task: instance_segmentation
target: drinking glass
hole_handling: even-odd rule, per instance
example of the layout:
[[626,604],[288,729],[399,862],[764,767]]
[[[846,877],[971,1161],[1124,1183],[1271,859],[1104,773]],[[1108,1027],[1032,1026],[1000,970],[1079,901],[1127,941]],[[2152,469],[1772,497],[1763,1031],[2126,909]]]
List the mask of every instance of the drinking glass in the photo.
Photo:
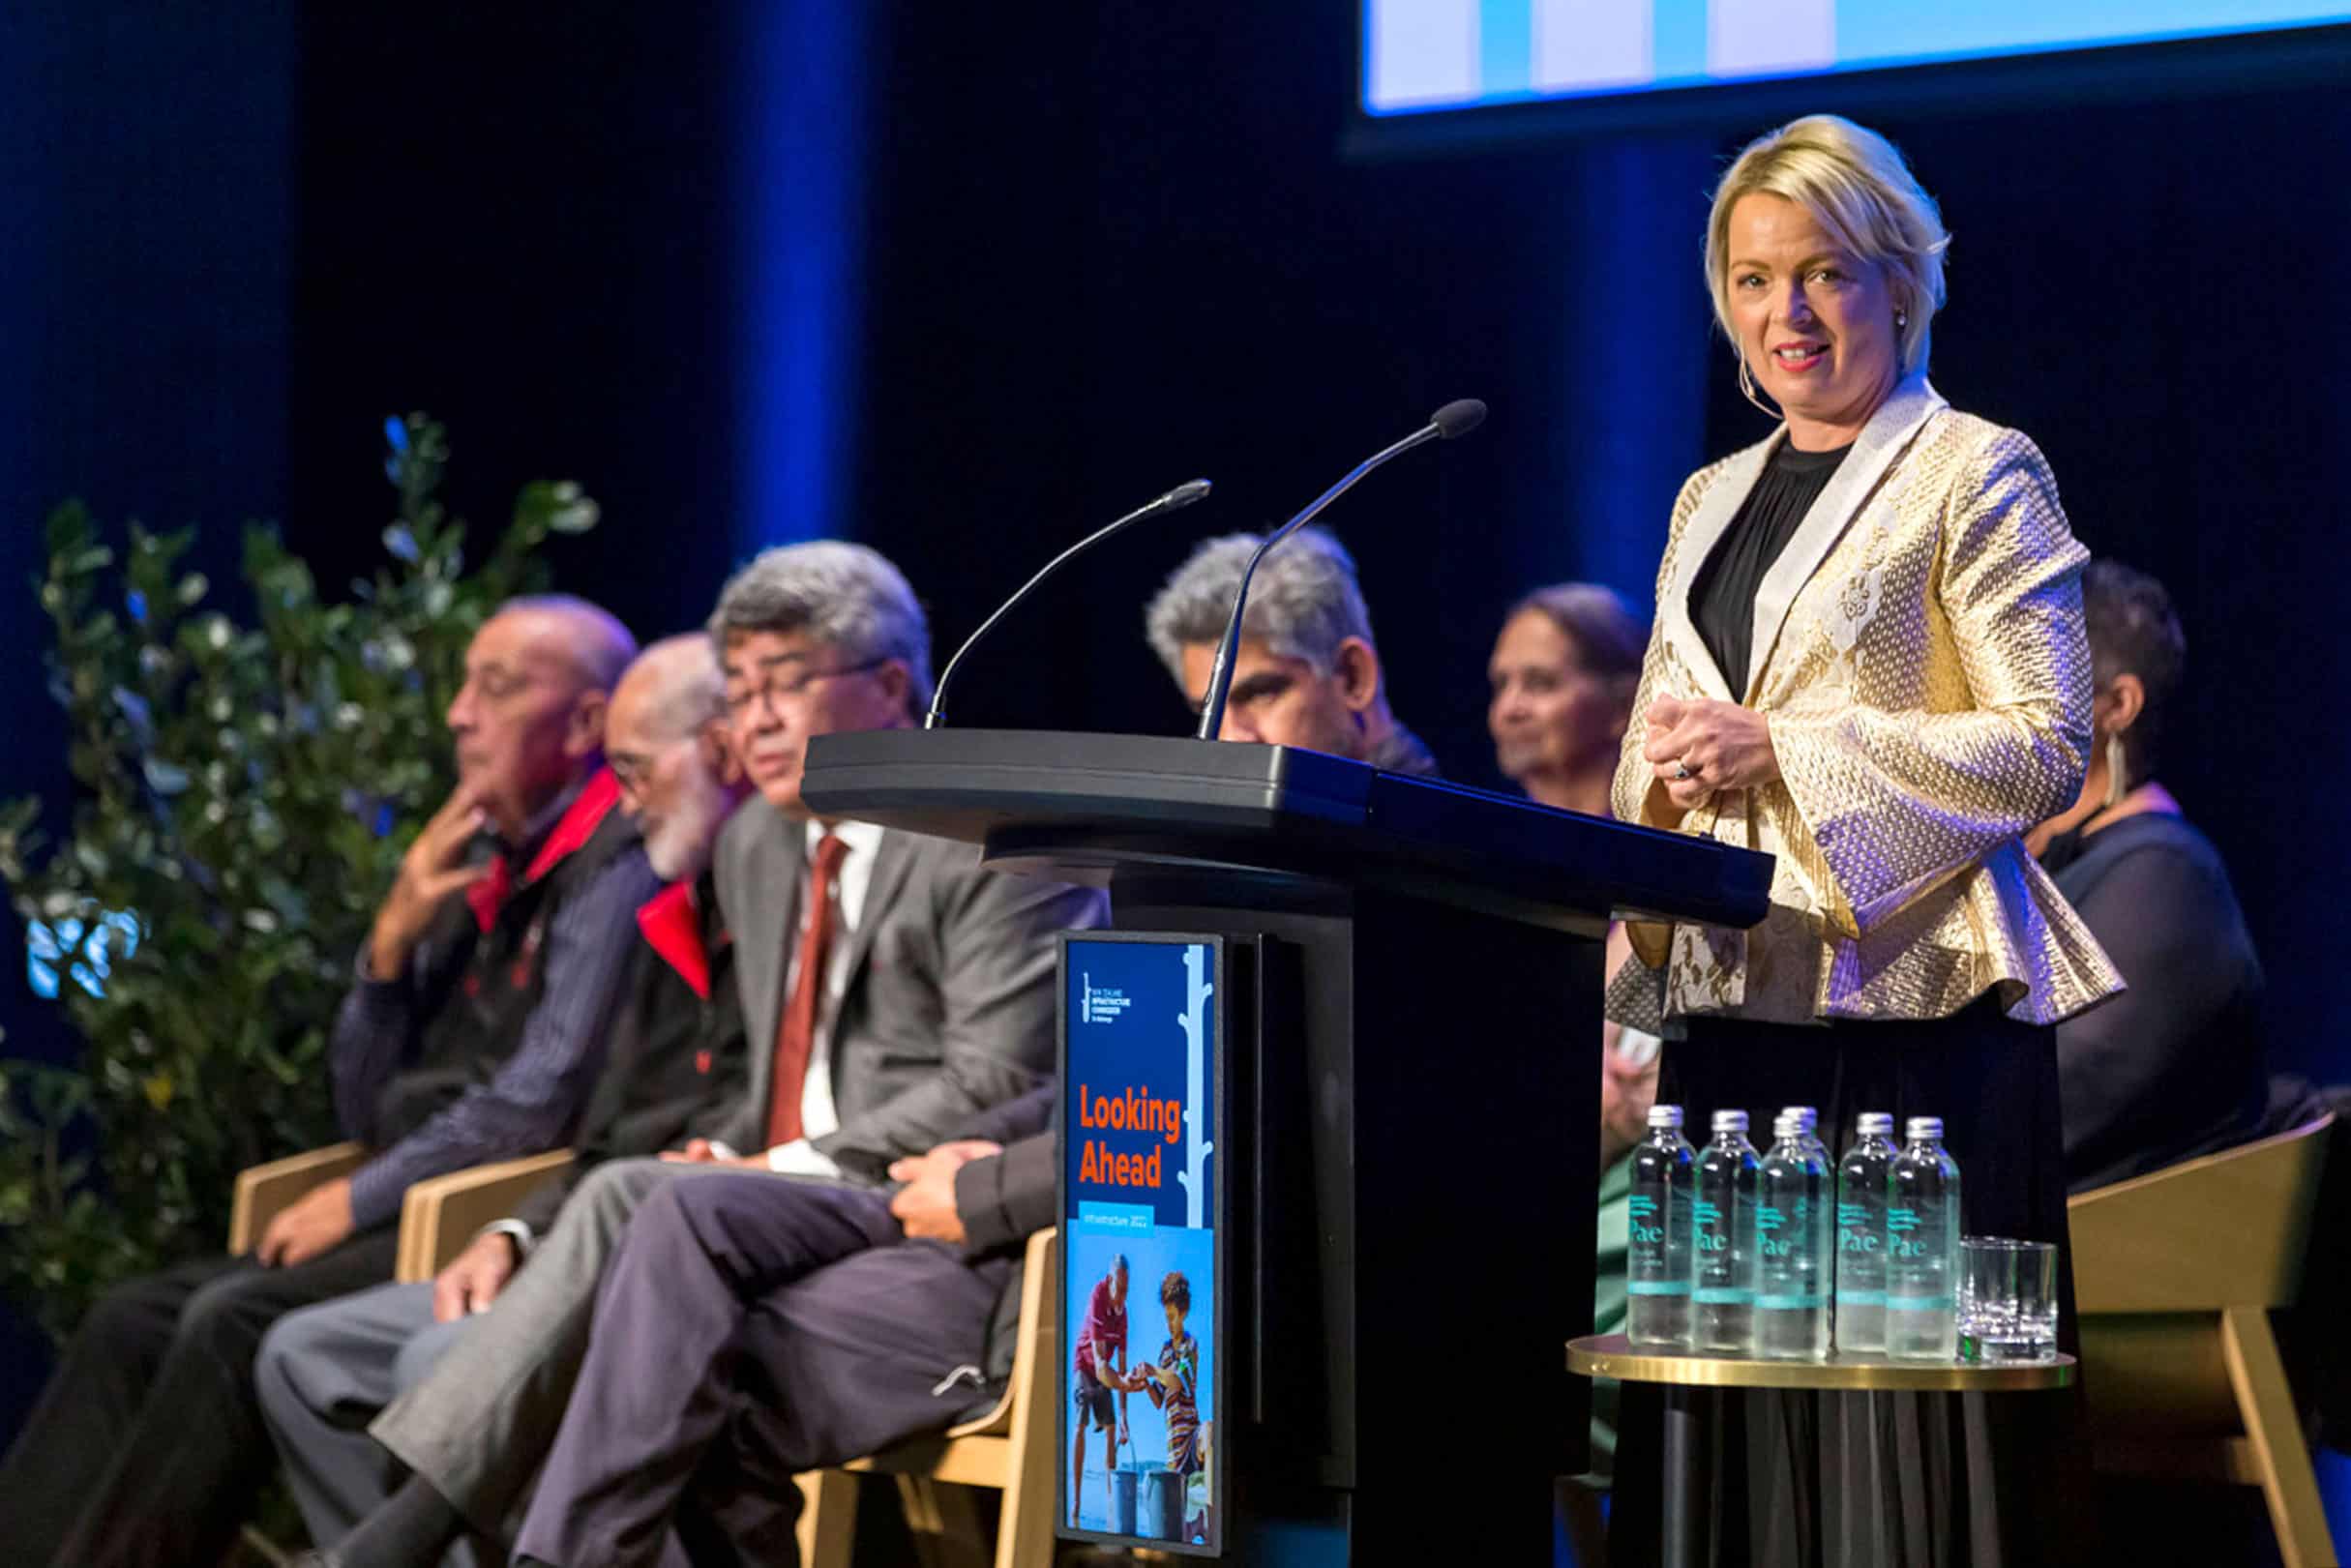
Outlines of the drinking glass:
[[2057,1328],[2056,1246],[2050,1243],[1988,1237],[1967,1237],[1960,1244],[1957,1312],[1960,1359],[1978,1363],[2045,1362],[2055,1356]]

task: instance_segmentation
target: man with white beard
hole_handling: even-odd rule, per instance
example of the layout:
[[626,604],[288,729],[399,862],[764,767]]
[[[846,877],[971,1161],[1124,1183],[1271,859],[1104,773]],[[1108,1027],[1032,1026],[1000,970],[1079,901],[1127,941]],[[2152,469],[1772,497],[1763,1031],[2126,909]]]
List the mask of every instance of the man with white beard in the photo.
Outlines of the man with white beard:
[[575,1164],[531,1194],[511,1216],[489,1225],[432,1282],[369,1289],[286,1317],[264,1342],[255,1374],[265,1414],[313,1539],[336,1541],[398,1478],[388,1456],[351,1417],[382,1407],[405,1381],[402,1371],[430,1362],[454,1325],[493,1301],[584,1175],[607,1159],[654,1154],[725,1118],[746,1090],[744,1017],[709,873],[715,843],[749,785],[729,743],[723,681],[711,639],[698,633],[656,643],[634,662],[613,693],[606,724],[606,759],[621,787],[623,810],[638,819],[647,860],[666,885],[638,914],[639,941],[615,993],[618,1007],[607,1060],[580,1127]]

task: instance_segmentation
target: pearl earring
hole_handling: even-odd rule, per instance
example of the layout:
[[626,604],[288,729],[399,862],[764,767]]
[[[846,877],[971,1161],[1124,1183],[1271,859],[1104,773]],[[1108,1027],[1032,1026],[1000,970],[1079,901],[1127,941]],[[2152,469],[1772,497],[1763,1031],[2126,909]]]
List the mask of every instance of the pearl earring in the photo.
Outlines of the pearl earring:
[[1904,330],[1907,326],[1907,313],[1898,311],[1896,314],[1897,330]]

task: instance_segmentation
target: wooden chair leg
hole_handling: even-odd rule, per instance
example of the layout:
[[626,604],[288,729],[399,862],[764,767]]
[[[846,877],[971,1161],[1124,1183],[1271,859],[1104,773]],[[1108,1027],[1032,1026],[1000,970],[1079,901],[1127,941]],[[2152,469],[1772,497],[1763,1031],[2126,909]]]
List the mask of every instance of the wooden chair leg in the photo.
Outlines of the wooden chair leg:
[[[1057,1377],[1060,1361],[1057,1311],[1044,1310],[1037,1315],[1034,1346],[1018,1370],[1027,1382],[1014,1405],[1011,1429],[1012,1473],[1003,1494],[994,1568],[1051,1568],[1055,1553],[1055,1518],[1061,1455]],[[1057,1276],[1058,1237],[1045,1248],[1038,1279],[1027,1287],[1045,1293]]]
[[986,1568],[990,1556],[987,1538],[972,1488],[939,1482],[928,1476],[901,1474],[896,1477],[908,1524],[923,1568]]
[[2327,1568],[2336,1562],[2306,1439],[2265,1309],[2245,1306],[2221,1311],[2221,1333],[2224,1361],[2255,1459],[2284,1568]]
[[796,1529],[802,1568],[850,1568],[854,1548],[858,1501],[856,1477],[844,1471],[828,1469],[798,1474],[794,1479],[803,1496],[803,1506]]

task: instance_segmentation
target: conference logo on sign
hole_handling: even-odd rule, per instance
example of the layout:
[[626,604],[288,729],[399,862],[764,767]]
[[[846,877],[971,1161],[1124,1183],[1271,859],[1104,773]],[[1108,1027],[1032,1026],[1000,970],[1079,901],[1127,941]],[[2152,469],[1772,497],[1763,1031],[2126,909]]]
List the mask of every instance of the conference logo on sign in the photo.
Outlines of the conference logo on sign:
[[1118,1021],[1132,1003],[1123,988],[1097,987],[1090,981],[1090,974],[1082,974],[1082,986],[1080,1022],[1089,1024],[1108,1024]]

